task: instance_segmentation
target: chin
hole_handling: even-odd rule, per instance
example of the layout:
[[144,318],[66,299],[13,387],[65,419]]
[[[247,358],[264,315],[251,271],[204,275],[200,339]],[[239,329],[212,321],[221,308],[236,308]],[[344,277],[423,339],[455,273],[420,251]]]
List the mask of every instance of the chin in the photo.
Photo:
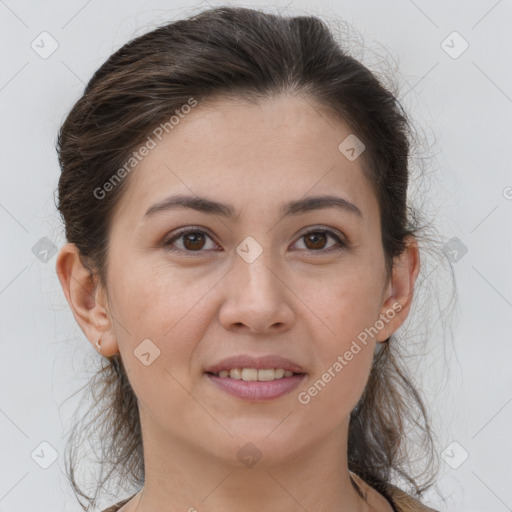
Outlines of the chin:
[[[212,452],[210,444],[209,449],[210,453],[216,458],[227,464],[242,468],[244,467],[249,468],[257,467],[259,469],[269,468],[281,465],[291,464],[299,455],[301,446],[291,438],[283,428],[282,436],[275,435],[275,431],[269,435],[272,430],[264,429],[258,431],[250,432],[244,431],[242,435],[237,435],[232,430],[233,438],[225,438],[225,442],[215,443],[219,451]],[[277,423],[274,420],[273,425],[274,430]]]

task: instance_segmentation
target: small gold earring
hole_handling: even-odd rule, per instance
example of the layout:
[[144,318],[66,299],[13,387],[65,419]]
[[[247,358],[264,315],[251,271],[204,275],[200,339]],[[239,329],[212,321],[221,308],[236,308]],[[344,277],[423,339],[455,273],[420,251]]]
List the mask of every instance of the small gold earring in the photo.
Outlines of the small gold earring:
[[96,346],[98,350],[98,352],[102,353],[101,352],[101,348],[100,344],[101,342],[101,338],[96,342]]

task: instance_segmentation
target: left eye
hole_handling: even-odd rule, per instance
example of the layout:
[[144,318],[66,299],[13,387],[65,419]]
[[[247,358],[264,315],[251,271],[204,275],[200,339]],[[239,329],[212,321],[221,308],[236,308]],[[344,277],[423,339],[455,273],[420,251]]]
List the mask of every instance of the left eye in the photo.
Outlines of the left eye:
[[298,240],[304,239],[309,242],[312,242],[312,246],[306,248],[312,250],[315,252],[328,252],[333,249],[326,250],[324,247],[319,248],[318,245],[324,245],[329,237],[333,239],[338,242],[341,249],[345,244],[337,234],[330,230],[320,230],[316,229],[308,232],[302,235]]
[[[186,230],[177,234],[164,243],[164,246],[169,248],[169,250],[177,252],[200,252],[205,246],[208,238],[216,245],[208,234],[201,230]],[[329,238],[333,239],[338,243],[339,249],[343,248],[345,244],[335,232],[325,229],[324,230],[316,229],[307,232],[300,236],[299,240],[305,239],[306,250],[314,252],[329,252],[334,249],[325,249],[325,245]],[[173,247],[176,240],[182,240],[182,247]]]

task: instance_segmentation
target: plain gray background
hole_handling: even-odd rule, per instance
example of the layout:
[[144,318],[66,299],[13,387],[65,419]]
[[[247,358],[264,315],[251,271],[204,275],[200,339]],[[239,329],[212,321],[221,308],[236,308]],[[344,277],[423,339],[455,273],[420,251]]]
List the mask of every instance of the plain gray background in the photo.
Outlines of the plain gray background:
[[[311,14],[348,21],[374,51],[358,56],[370,67],[388,54],[398,61],[404,104],[429,140],[427,168],[433,172],[429,194],[417,194],[436,215],[446,247],[457,249],[453,257],[458,297],[457,311],[450,325],[437,323],[435,307],[431,317],[423,309],[416,313],[415,321],[428,324],[430,331],[423,355],[415,360],[415,375],[423,375],[422,389],[431,408],[440,443],[442,462],[438,489],[446,503],[434,492],[428,494],[428,503],[441,511],[488,512],[512,510],[511,430],[512,418],[511,326],[512,300],[512,228],[512,174],[510,165],[512,97],[511,48],[512,3],[505,0],[442,2],[420,0],[368,1],[297,1],[272,3],[231,1],[224,5],[257,6],[272,12],[279,8],[287,14]],[[77,401],[69,398],[99,363],[99,358],[74,321],[55,273],[55,251],[65,243],[53,196],[60,174],[54,145],[59,126],[92,75],[108,56],[129,40],[163,23],[221,3],[202,3],[130,0],[108,2],[77,0],[65,2],[0,0],[1,67],[0,71],[1,153],[0,225],[2,237],[0,291],[2,342],[0,406],[0,511],[80,511],[64,476],[62,452]],[[59,45],[51,55],[44,55],[54,43]],[[46,468],[54,449],[58,458]]]

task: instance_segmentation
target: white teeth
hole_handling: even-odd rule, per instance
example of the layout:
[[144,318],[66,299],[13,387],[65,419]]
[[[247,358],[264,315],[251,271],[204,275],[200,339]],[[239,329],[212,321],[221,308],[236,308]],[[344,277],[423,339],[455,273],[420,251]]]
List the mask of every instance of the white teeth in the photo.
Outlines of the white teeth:
[[242,379],[242,370],[240,369],[233,369],[228,372],[229,373],[229,377],[233,379],[240,380]]
[[257,369],[245,368],[244,367],[241,371],[241,376],[242,380],[247,381],[257,381],[258,379],[258,373],[259,373]]
[[293,371],[281,369],[268,369],[238,368],[239,369],[223,370],[218,373],[218,376],[224,378],[230,378],[238,380],[251,381],[269,381],[286,377],[291,377],[294,373]]
[[[281,369],[274,369],[275,378],[282,378],[285,374],[286,373],[285,370]],[[292,372],[291,372],[292,374],[294,373]]]

